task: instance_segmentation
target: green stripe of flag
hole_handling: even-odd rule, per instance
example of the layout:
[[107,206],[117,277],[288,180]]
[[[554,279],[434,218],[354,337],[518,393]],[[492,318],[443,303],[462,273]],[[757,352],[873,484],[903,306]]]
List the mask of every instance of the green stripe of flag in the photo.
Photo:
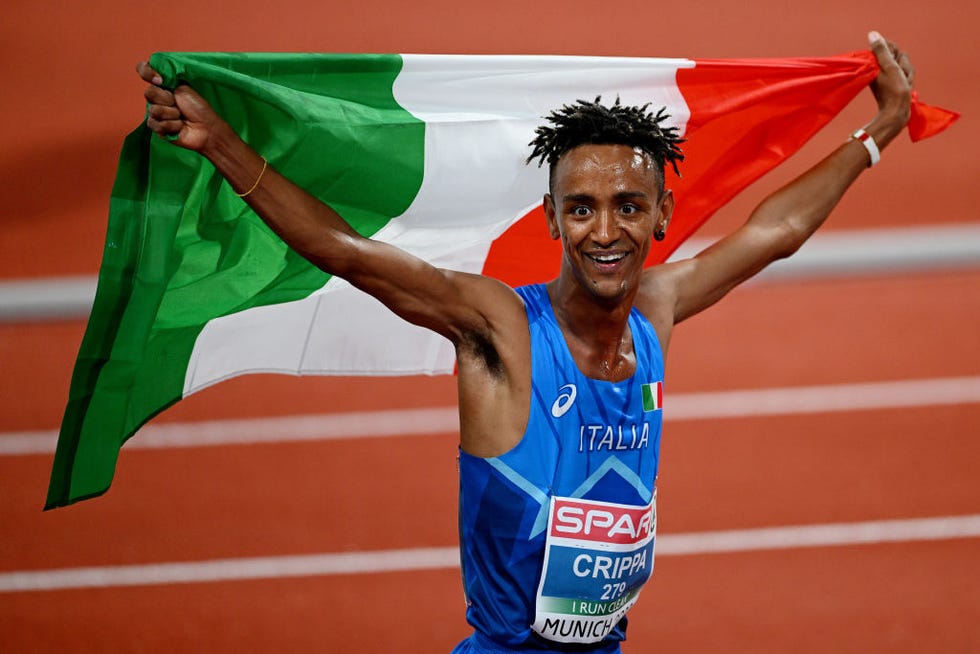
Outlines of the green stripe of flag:
[[[155,138],[142,125],[125,140],[112,196],[106,244],[96,300],[75,367],[45,508],[52,508],[103,493],[110,485],[120,445],[148,419],[180,399],[193,343],[208,320],[249,308],[300,299],[323,287],[329,276],[302,259],[277,238],[201,157]],[[424,125],[396,103],[391,87],[403,64],[399,55],[192,54],[155,54],[150,62],[170,86],[180,81],[192,84],[240,135],[289,178],[330,204],[363,235],[371,236],[410,205],[420,188],[423,172]]]

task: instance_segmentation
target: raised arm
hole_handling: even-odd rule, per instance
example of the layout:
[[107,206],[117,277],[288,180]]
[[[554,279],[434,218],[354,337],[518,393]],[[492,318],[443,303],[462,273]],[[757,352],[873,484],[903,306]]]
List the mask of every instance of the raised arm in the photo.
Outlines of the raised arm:
[[[871,163],[869,150],[857,139],[852,138],[802,175],[764,200],[742,227],[691,259],[659,267],[650,271],[651,292],[673,299],[673,322],[677,323],[711,306],[737,285],[753,276],[773,261],[790,256],[819,228],[853,182]],[[863,128],[880,150],[886,148],[909,120],[913,72],[908,57],[892,44],[873,31],[868,37],[881,70],[871,86],[878,105],[878,114]]]
[[439,269],[395,247],[360,236],[331,208],[281,175],[239,137],[199,94],[187,85],[171,91],[162,87],[162,78],[145,62],[141,62],[136,70],[149,85],[144,94],[149,104],[147,124],[151,130],[174,141],[176,145],[195,151],[207,158],[243,198],[286,243],[319,268],[345,279],[378,299],[404,319],[437,332],[458,344],[469,334],[485,332],[492,318],[482,308],[492,311],[510,304],[523,315],[519,299],[503,285],[483,277]]
[[467,453],[483,456],[497,455],[513,446],[526,424],[530,392],[529,336],[523,303],[514,291],[498,281],[483,276],[440,269],[389,244],[361,237],[332,209],[278,173],[233,131],[193,89],[183,85],[172,91],[162,88],[160,76],[145,62],[138,66],[139,75],[149,84],[144,94],[149,104],[147,124],[152,131],[206,157],[265,222],[293,249],[323,270],[343,278],[376,298],[405,320],[437,332],[454,343],[457,356],[460,415],[460,445]]

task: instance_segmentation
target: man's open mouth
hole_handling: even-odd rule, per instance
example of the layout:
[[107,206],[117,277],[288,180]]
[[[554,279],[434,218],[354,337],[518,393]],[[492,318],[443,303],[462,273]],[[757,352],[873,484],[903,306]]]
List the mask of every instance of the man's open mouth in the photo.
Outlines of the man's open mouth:
[[618,253],[587,253],[585,256],[601,265],[609,265],[617,263],[625,258],[628,254],[622,252]]

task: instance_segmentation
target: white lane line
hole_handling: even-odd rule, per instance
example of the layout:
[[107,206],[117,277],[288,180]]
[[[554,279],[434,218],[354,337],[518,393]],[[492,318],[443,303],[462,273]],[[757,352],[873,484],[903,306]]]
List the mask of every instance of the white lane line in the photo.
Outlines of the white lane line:
[[[764,282],[796,279],[966,268],[980,266],[980,223],[955,223],[923,226],[818,232],[793,256],[770,266],[752,281]],[[86,318],[89,314],[94,299],[97,276],[74,276],[0,281],[0,321],[47,320]],[[691,257],[711,244],[708,240],[690,239],[670,259]]]
[[[458,409],[454,407],[340,413],[147,425],[125,444],[126,449],[150,449],[330,440],[338,439],[447,434],[458,433]],[[58,434],[56,430],[33,431],[0,433],[0,456],[6,456],[53,453]]]
[[459,555],[457,547],[444,547],[364,552],[212,560],[191,562],[76,568],[0,573],[0,592],[14,592],[79,588],[129,586],[297,577],[421,570],[458,567]]
[[980,401],[980,376],[957,377],[830,385],[743,390],[681,394],[665,397],[664,419],[685,420],[820,413],[831,411],[848,411],[975,403]]
[[[89,588],[208,582],[428,570],[459,567],[459,555],[457,547],[440,547],[381,551],[209,560],[205,561],[41,570],[0,573],[0,593]],[[980,537],[980,514],[973,515],[721,531],[660,535],[656,542],[657,557],[767,550],[943,540]]]
[[[963,404],[980,403],[980,376],[958,377],[881,382],[675,394],[665,396],[664,418],[668,421],[716,419]],[[172,448],[396,436],[455,434],[458,430],[457,408],[453,407],[376,411],[148,425],[124,446],[128,449]],[[0,456],[53,454],[57,438],[56,429],[0,433]]]
[[938,540],[980,537],[980,514],[973,515],[910,519],[763,528],[668,535],[657,538],[657,555],[682,555],[851,545]]
[[0,282],[0,322],[8,322],[32,320],[56,320],[88,317],[93,304],[98,280],[97,276],[73,276],[71,277],[53,277],[34,279],[8,280]]
[[[918,226],[854,230],[833,230],[817,233],[793,256],[770,265],[753,279],[751,283],[831,277],[841,277],[868,274],[885,274],[976,267],[980,262],[980,223],[964,223],[929,226]],[[669,259],[673,261],[691,257],[712,244],[712,240],[692,239],[684,243]]]

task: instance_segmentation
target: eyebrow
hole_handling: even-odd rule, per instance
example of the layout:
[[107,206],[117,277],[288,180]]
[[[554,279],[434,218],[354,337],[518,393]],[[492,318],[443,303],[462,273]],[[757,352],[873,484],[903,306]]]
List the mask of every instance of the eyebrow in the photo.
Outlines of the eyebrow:
[[[614,195],[614,198],[619,201],[631,199],[647,199],[648,195],[641,191],[623,191]],[[562,201],[565,202],[587,202],[592,201],[595,199],[593,195],[581,193],[583,194],[571,194],[563,196]]]

